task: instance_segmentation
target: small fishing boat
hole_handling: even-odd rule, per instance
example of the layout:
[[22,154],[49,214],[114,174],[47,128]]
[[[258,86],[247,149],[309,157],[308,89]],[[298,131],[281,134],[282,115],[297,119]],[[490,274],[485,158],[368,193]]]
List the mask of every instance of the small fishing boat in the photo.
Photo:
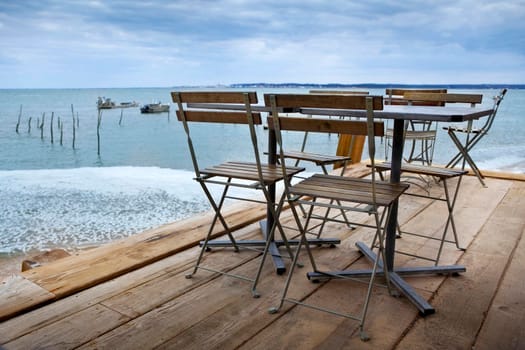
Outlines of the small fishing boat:
[[157,103],[153,103],[144,105],[141,109],[140,108],[141,113],[158,113],[169,112],[169,105],[167,104],[162,104],[159,102]]
[[131,102],[123,102],[118,104],[113,101],[109,98],[103,97],[98,97],[97,104],[97,108],[100,109],[108,109],[123,108],[138,107],[139,105],[136,101]]

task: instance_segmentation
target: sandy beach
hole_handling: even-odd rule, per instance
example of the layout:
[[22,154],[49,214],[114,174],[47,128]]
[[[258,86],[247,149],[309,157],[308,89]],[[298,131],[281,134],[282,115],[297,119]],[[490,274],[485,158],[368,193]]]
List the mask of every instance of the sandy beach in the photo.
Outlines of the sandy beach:
[[33,254],[21,253],[17,254],[0,255],[0,282],[11,276],[17,274],[21,272],[22,261],[29,258],[33,256]]
[[91,245],[89,247],[65,249],[57,248],[46,250],[37,250],[35,249],[28,252],[6,253],[0,255],[0,282],[14,275],[20,274],[25,264],[27,271],[27,269],[41,265],[49,264],[54,261],[70,255],[74,255],[84,250],[93,248],[98,246]]

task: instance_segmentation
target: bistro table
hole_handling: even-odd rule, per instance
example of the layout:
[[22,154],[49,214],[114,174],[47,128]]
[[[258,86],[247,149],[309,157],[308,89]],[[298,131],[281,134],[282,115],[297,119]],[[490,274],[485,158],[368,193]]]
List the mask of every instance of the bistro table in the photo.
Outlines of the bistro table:
[[[391,168],[390,183],[400,183],[401,168],[404,142],[404,127],[405,121],[463,122],[478,119],[492,114],[492,108],[478,107],[437,107],[385,105],[383,110],[374,112],[375,118],[394,119],[394,124],[392,144]],[[441,274],[454,274],[467,271],[465,267],[460,265],[394,268],[394,258],[396,239],[396,231],[398,211],[398,201],[392,206],[392,214],[386,228],[386,235],[385,250],[386,262],[392,284],[412,302],[424,316],[435,313],[435,309],[410,286],[401,276],[406,275]],[[366,111],[348,110],[325,110],[305,108],[299,111],[304,114],[339,116],[358,117],[366,117]],[[339,275],[356,277],[369,274],[372,270],[363,270],[355,271],[349,270],[333,272]],[[356,245],[361,252],[371,260],[375,260],[375,255],[367,245],[362,242],[357,242]],[[317,280],[324,278],[334,278],[315,272],[307,273],[309,279]],[[379,269],[384,269],[381,261]]]

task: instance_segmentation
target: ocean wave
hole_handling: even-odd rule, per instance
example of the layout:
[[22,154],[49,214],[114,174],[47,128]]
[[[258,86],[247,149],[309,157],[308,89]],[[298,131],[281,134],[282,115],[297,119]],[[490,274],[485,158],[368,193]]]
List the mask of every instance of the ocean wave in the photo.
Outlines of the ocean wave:
[[69,248],[103,243],[129,236],[142,231],[191,216],[196,213],[209,210],[210,206],[200,187],[193,179],[194,173],[189,171],[149,167],[110,167],[108,168],[89,168],[0,171],[0,237],[2,242],[0,252],[6,253],[36,249],[40,250],[55,247]]

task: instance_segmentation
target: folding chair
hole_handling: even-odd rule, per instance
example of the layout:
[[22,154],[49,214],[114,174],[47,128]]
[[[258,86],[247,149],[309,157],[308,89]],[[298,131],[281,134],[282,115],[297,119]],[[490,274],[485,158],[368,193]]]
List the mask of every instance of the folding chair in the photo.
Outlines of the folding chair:
[[[411,143],[410,152],[405,160],[410,163],[415,162],[419,162],[424,165],[431,165],[433,160],[433,155],[435,142],[437,131],[437,122],[433,123],[429,121],[411,121],[406,123],[405,129],[405,141]],[[447,89],[402,89],[388,88],[385,90],[386,96],[385,104],[394,105],[436,106],[444,106],[445,102],[435,101],[407,99],[406,93],[447,93]],[[385,139],[385,158],[388,154],[388,148],[391,148],[392,132],[392,128],[387,128]],[[416,149],[419,142],[419,147],[416,151]]]
[[[456,200],[460,187],[463,175],[468,171],[457,169],[450,169],[426,165],[418,165],[410,163],[403,163],[401,167],[402,174],[414,174],[420,176],[427,176],[439,179],[438,183],[443,184],[444,198],[440,196],[433,196],[428,191],[426,196],[411,192],[407,192],[404,194],[419,197],[445,202],[447,207],[447,219],[442,233],[438,238],[425,233],[417,233],[402,231],[398,224],[398,237],[407,234],[440,241],[436,256],[431,257],[418,254],[414,254],[397,249],[397,253],[414,257],[434,262],[435,266],[438,266],[443,249],[445,243],[454,243],[459,250],[465,250],[459,243],[459,241],[453,214]],[[407,92],[404,96],[405,100],[418,102],[422,104],[436,102],[442,105],[449,103],[466,103],[472,106],[482,101],[482,95],[478,94],[425,93],[413,92]],[[376,164],[376,171],[380,172],[380,175],[383,179],[383,172],[391,170],[391,164],[387,162]],[[457,177],[457,182],[452,192],[448,189],[449,181]],[[452,228],[453,240],[446,238],[450,227]]]
[[[472,128],[472,121],[468,122],[467,128],[452,126],[444,127],[443,129],[448,131],[448,135],[449,135],[459,151],[447,164],[446,167],[455,167],[463,159],[462,168],[463,170],[465,166],[465,162],[467,162],[483,186],[486,187],[483,175],[471,157],[469,153],[476,144],[486,135],[487,135],[492,125],[500,104],[504,97],[507,91],[505,88],[500,91],[499,95],[494,97],[494,109],[492,114],[487,119],[484,125],[479,128]],[[465,142],[463,144],[459,139],[457,134],[466,134]],[[472,139],[470,135],[474,135]]]
[[[339,134],[339,140],[337,150],[334,155],[322,154],[306,150],[308,141],[309,132],[305,130],[300,150],[287,150],[284,155],[285,158],[295,159],[295,166],[299,166],[302,161],[313,163],[320,168],[324,174],[328,174],[328,166],[332,165],[334,169],[341,168],[340,176],[343,176],[348,164],[360,161],[364,139],[361,135],[357,135]],[[368,95],[368,91],[334,90],[310,90],[309,94],[326,95]],[[312,233],[319,239],[325,226],[326,220],[330,214],[331,208],[327,208],[323,216],[324,220],[316,227],[312,227],[310,231],[317,229],[317,233]],[[344,210],[340,210],[340,214],[348,226],[354,228],[349,221]],[[305,217],[307,214],[303,207],[299,206]]]
[[[274,186],[286,176],[293,176],[305,169],[297,167],[280,167],[261,163],[255,126],[261,124],[261,114],[252,112],[253,104],[257,104],[257,96],[255,92],[171,92],[172,98],[178,107],[177,116],[183,124],[195,173],[195,179],[201,186],[215,213],[193,271],[186,278],[190,278],[200,269],[222,274],[252,282],[252,291],[254,298],[259,296],[256,290],[262,267],[262,261],[254,278],[237,275],[208,266],[203,266],[203,257],[217,222],[221,223],[235,251],[239,251],[239,245],[221,212],[226,199],[231,199],[263,203],[267,204],[268,214],[282,232],[278,219],[280,209],[284,200],[283,196],[278,203],[274,203],[273,195],[269,191],[270,186]],[[228,161],[224,163],[203,168],[200,167],[196,143],[199,135],[203,138],[208,139],[212,136],[207,132],[199,129],[196,124],[202,125],[204,123],[243,124],[247,126],[246,130],[252,145],[251,150],[247,156],[255,161]],[[262,191],[264,197],[262,201],[252,197],[237,195],[230,195],[229,190],[233,187]],[[221,111],[207,108],[194,108],[192,104],[220,104]],[[213,185],[223,189],[219,200],[215,200],[210,189]],[[269,244],[273,239],[273,235],[266,235],[265,253],[268,249]],[[291,259],[292,252],[283,234],[283,239]],[[207,147],[206,153],[213,152],[212,148]],[[272,234],[275,230],[271,229]]]
[[[383,258],[383,266],[387,266],[384,253],[384,225],[390,214],[392,205],[409,186],[405,184],[393,184],[376,181],[376,175],[373,171],[371,179],[345,177],[323,174],[316,174],[293,185],[285,179],[285,193],[301,236],[278,306],[270,309],[271,314],[278,312],[285,301],[359,321],[360,337],[365,341],[369,339],[363,328],[379,260]],[[290,284],[301,249],[304,244],[313,270],[320,273],[306,238],[310,216],[315,207],[326,207],[363,213],[374,218],[373,227],[379,243],[378,253],[369,279],[366,296],[359,314],[343,313],[342,311],[325,308],[287,297]],[[331,132],[356,135],[368,135],[368,146],[371,163],[374,166],[375,144],[374,137],[384,135],[384,122],[374,122],[374,110],[379,110],[383,108],[382,96],[301,95],[271,94],[265,96],[265,104],[272,107],[272,117],[267,124],[275,129],[283,173],[286,171],[282,131]],[[281,107],[292,107],[332,109],[359,109],[367,111],[367,121],[361,121],[315,117],[307,118],[298,118],[284,117],[278,113]],[[309,207],[309,215],[303,225],[295,207],[299,203]],[[384,274],[389,288],[388,270],[384,269]],[[333,273],[322,272],[325,276],[341,276]]]

